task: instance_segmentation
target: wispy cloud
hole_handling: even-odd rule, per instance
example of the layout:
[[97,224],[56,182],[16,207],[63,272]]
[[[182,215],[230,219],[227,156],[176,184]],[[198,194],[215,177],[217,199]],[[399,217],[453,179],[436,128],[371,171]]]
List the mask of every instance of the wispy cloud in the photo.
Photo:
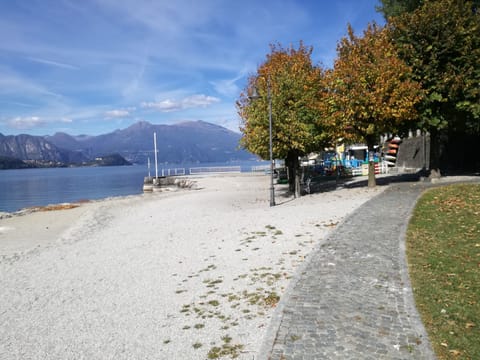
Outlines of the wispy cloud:
[[0,94],[9,95],[18,95],[24,98],[35,96],[44,96],[61,97],[61,95],[52,91],[42,84],[24,75],[18,73],[6,67],[0,66],[0,72],[3,74],[0,77]]
[[31,116],[27,117],[16,117],[8,120],[7,122],[9,126],[15,129],[20,130],[30,130],[30,129],[44,126],[48,123],[47,122],[36,116]]
[[126,109],[118,109],[106,111],[105,114],[104,113],[106,119],[120,118],[124,118],[132,116],[132,112],[135,111],[135,108],[133,107]]
[[152,109],[162,112],[171,112],[183,110],[191,108],[204,108],[216,103],[220,102],[220,99],[216,97],[199,94],[193,95],[180,100],[175,100],[167,99],[155,102],[143,102],[141,105],[143,108]]
[[81,69],[78,67],[73,65],[55,61],[51,60],[44,59],[31,57],[26,58],[31,61],[47,65],[62,68],[72,70],[76,70]]
[[241,88],[239,84],[238,85],[239,81],[245,78],[251,72],[256,68],[252,65],[248,66],[246,65],[243,70],[238,73],[237,75],[232,78],[214,80],[210,82],[218,93],[228,97],[233,97],[237,96],[240,92]]

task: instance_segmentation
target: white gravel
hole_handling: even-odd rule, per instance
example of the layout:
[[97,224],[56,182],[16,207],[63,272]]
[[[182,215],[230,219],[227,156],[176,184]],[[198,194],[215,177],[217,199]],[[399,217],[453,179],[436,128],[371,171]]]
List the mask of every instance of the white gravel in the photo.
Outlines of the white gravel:
[[299,264],[336,224],[360,205],[383,189],[344,189],[307,196],[297,199],[287,198],[277,191],[277,207],[268,207],[268,177],[260,175],[237,175],[197,178],[198,189],[164,193],[156,193],[84,204],[78,209],[29,214],[0,220],[0,359],[206,359],[209,352],[219,348],[228,359],[235,353],[239,359],[253,359],[259,349],[275,305],[276,295],[281,296]]

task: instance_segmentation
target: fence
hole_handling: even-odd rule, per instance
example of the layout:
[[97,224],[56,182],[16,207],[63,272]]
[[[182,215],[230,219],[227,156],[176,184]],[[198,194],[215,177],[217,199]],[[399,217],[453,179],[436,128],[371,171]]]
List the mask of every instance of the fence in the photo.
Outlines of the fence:
[[[208,174],[231,173],[241,173],[242,169],[241,166],[219,166],[215,167],[194,167],[186,169],[187,168],[167,168],[161,169],[161,176],[172,176],[193,175]],[[368,164],[364,164],[358,163],[358,167],[347,167],[351,172],[351,176],[360,176],[368,174]],[[251,166],[249,172],[260,174],[270,174],[270,165],[258,165],[256,166]],[[375,174],[387,174],[389,169],[385,161],[375,162]],[[324,170],[328,167],[321,166]],[[248,172],[247,168],[243,170]]]
[[271,165],[262,165],[258,166],[252,166],[251,168],[251,172],[257,173],[259,172],[263,173],[271,171],[270,170]]
[[171,168],[173,169],[167,168],[169,169],[162,169],[161,172],[162,176],[173,176],[186,175],[186,169],[184,168]]
[[192,175],[197,174],[202,174],[223,173],[241,173],[241,167],[239,166],[224,166],[220,167],[198,167],[190,168],[188,173]]

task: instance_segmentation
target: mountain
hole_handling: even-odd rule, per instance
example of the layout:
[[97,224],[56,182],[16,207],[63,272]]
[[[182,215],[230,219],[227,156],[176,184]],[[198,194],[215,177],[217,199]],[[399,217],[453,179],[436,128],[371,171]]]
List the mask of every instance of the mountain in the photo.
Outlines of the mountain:
[[92,158],[117,152],[127,160],[134,163],[146,163],[149,156],[153,161],[154,151],[153,133],[157,134],[158,163],[222,162],[233,160],[244,160],[254,158],[252,154],[238,148],[241,135],[223,127],[199,120],[171,125],[155,125],[145,121],[138,122],[125,129],[115,131],[111,133],[91,137],[84,136],[76,137],[61,133],[48,137],[49,141],[58,146],[73,151],[79,151]]
[[80,135],[74,136],[64,133],[57,133],[51,136],[33,136],[29,135],[7,136],[0,134],[0,156],[22,160],[50,162],[68,164],[88,163],[97,158],[113,154],[118,154],[129,162],[136,163],[146,163],[149,157],[152,161],[154,157],[154,148],[153,133],[157,134],[158,163],[171,163],[224,162],[232,160],[244,160],[254,158],[252,154],[238,148],[241,135],[223,127],[202,121],[185,122],[172,125],[155,125],[141,120],[128,128],[97,136]]
[[69,163],[78,163],[86,160],[85,156],[81,153],[77,153],[72,151],[61,149],[51,142],[40,136],[33,136],[24,134],[16,136],[5,136],[0,133],[0,156],[7,158],[48,163],[60,163],[64,164]]

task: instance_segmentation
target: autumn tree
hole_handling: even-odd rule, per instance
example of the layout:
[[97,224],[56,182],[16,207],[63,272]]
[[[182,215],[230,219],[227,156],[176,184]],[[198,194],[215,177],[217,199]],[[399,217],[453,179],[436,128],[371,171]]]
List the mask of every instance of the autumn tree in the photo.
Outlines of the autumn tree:
[[383,14],[386,20],[388,20],[388,18],[398,16],[408,12],[412,12],[422,5],[424,2],[424,0],[381,0],[381,5],[376,7],[377,11]]
[[414,79],[421,82],[426,94],[421,107],[421,115],[418,127],[429,132],[431,139],[431,150],[430,165],[432,177],[440,176],[440,163],[444,139],[454,136],[466,136],[470,134],[480,135],[480,15],[478,11],[479,1],[437,0],[426,0],[412,12],[406,11],[388,20],[393,30],[393,38],[401,58],[413,69]]
[[[249,78],[247,86],[241,94],[237,104],[237,108],[242,122],[241,129],[243,136],[241,143],[243,147],[264,159],[269,159],[269,101],[271,101],[273,158],[284,159],[288,168],[290,190],[294,192],[296,196],[300,196],[299,158],[313,151],[318,150],[328,137],[322,132],[322,125],[318,110],[315,104],[319,89],[322,85],[323,79],[323,71],[319,66],[315,66],[311,60],[312,48],[300,43],[298,50],[293,47],[283,48],[279,45],[271,45],[271,53],[267,55],[266,60],[258,67],[257,72]],[[255,88],[259,95],[256,100],[249,97]]]
[[[422,95],[419,84],[411,79],[411,70],[398,56],[397,51],[390,40],[388,30],[374,24],[368,26],[362,37],[355,36],[352,28],[348,26],[348,36],[341,39],[337,48],[338,57],[335,61],[333,70],[328,73],[328,97],[319,102],[319,106],[324,116],[333,122],[337,131],[337,137],[342,137],[346,141],[359,141],[367,144],[369,152],[373,152],[374,145],[378,143],[380,136],[385,133],[395,133],[401,130],[405,123],[414,121],[417,117],[415,106],[420,100]],[[371,187],[376,185],[374,169],[374,163],[370,160],[368,183]]]

